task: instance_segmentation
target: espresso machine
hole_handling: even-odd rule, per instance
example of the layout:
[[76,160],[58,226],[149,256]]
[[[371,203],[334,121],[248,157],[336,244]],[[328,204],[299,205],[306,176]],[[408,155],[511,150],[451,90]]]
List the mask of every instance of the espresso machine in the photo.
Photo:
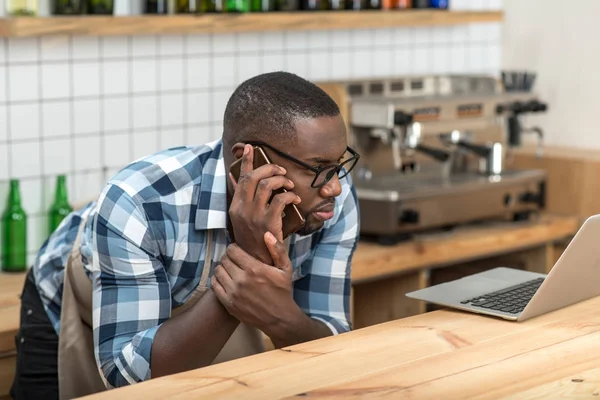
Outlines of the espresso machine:
[[503,167],[512,147],[521,145],[521,136],[526,133],[536,133],[541,157],[543,133],[539,128],[526,128],[522,118],[529,113],[544,112],[548,106],[529,90],[508,90],[493,76],[427,76],[347,82],[340,82],[347,95],[349,115],[349,143],[362,156],[352,173],[360,208],[361,237],[373,236],[381,243],[393,243],[424,231],[445,229],[463,224],[493,219],[523,220],[544,208],[546,176],[544,170],[510,170]]

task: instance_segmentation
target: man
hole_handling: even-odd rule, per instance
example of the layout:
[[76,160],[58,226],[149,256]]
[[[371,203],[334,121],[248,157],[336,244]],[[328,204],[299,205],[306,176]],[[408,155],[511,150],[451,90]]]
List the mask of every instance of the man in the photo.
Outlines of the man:
[[[15,398],[57,398],[59,389],[61,398],[122,386],[258,352],[254,334],[259,330],[269,336],[276,348],[349,331],[350,264],[359,233],[357,199],[348,173],[359,158],[347,145],[345,126],[336,103],[317,86],[295,75],[279,72],[260,75],[241,84],[232,95],[225,110],[223,140],[199,146],[169,149],[131,163],[112,177],[96,201],[68,216],[41,249],[24,288],[22,298],[21,326],[18,335],[18,366],[12,392]],[[305,225],[283,244],[281,212],[286,204],[295,204],[306,219]],[[254,148],[246,142],[258,143],[273,163],[253,169]],[[241,176],[236,182],[228,173],[230,164],[242,157]],[[274,190],[287,188],[268,202]]]

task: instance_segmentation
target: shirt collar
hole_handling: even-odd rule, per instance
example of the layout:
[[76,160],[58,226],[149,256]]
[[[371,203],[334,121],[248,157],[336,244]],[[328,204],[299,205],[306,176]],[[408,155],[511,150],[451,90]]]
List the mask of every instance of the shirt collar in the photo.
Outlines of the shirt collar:
[[227,189],[226,180],[227,176],[223,156],[223,147],[221,139],[213,142],[206,144],[211,150],[205,152],[199,156],[202,162],[201,183],[198,197],[195,221],[195,230],[221,229],[226,229],[227,225]]

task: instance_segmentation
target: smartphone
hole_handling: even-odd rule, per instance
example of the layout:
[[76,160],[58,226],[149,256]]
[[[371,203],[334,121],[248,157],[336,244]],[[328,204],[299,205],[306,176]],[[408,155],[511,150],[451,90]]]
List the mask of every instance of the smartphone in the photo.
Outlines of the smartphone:
[[[283,238],[286,238],[300,229],[304,225],[305,220],[295,204],[288,204],[284,209],[282,215],[282,222]],[[254,156],[253,169],[256,169],[263,165],[269,164],[271,163],[263,149],[259,146],[253,146]],[[231,164],[230,170],[236,182],[238,181],[241,171],[242,157]],[[279,189],[274,190],[271,197],[270,202],[274,196],[287,191],[284,187]]]

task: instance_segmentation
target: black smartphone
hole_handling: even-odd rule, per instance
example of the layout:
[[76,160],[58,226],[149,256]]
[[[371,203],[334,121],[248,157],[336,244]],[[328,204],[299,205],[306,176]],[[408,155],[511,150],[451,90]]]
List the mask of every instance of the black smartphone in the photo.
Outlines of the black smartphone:
[[[295,204],[288,204],[284,209],[282,216],[282,222],[283,238],[286,238],[300,229],[304,225],[305,220]],[[253,169],[256,169],[263,165],[269,164],[271,163],[263,149],[259,146],[253,146],[254,154]],[[231,164],[230,170],[236,182],[238,181],[241,171],[242,157]],[[281,188],[273,191],[271,198],[280,193],[287,192],[286,188]]]

